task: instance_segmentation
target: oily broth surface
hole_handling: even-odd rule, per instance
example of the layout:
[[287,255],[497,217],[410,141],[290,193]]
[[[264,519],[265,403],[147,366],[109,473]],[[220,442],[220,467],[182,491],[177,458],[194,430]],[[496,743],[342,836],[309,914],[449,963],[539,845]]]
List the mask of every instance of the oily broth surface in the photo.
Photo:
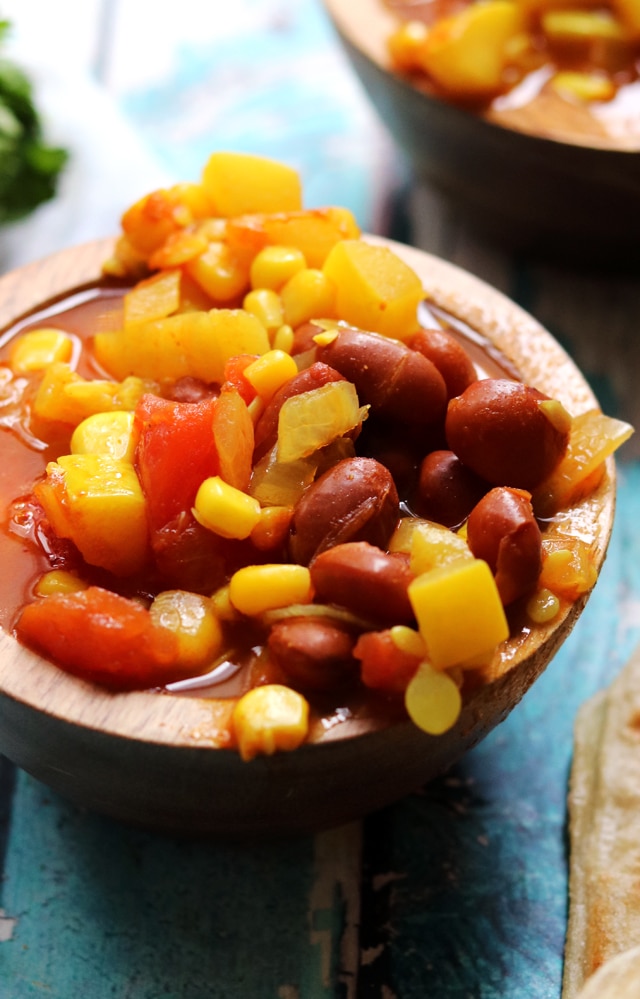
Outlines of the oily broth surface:
[[[22,607],[33,598],[33,588],[41,574],[58,564],[56,553],[47,553],[38,541],[38,532],[28,500],[34,483],[44,475],[47,463],[70,450],[70,429],[61,427],[53,439],[43,440],[29,424],[27,410],[37,378],[23,378],[19,396],[4,398],[0,387],[0,446],[3,460],[0,465],[0,500],[2,512],[0,535],[0,562],[5,570],[0,575],[0,627],[10,632]],[[96,364],[92,351],[92,337],[98,330],[115,329],[121,324],[121,303],[126,288],[96,286],[49,303],[15,323],[0,336],[0,363],[6,362],[14,339],[29,330],[45,326],[63,330],[74,339],[74,368],[84,377],[110,377]],[[169,685],[167,691],[195,696],[236,697],[248,686],[249,670],[257,667],[261,650],[259,630],[245,626],[231,656],[218,667],[214,683],[201,677]],[[518,374],[509,360],[482,335],[430,301],[421,306],[419,317],[424,328],[444,328],[455,335],[472,357],[480,377],[518,378]],[[336,708],[334,695],[314,698],[314,715],[326,729],[346,718],[364,713],[402,716],[401,704],[395,706],[367,690],[341,698],[341,706]],[[96,585],[109,585],[114,582],[100,571],[81,562],[80,574]],[[126,593],[126,582],[118,581],[118,591]],[[61,557],[64,565],[64,544]]]

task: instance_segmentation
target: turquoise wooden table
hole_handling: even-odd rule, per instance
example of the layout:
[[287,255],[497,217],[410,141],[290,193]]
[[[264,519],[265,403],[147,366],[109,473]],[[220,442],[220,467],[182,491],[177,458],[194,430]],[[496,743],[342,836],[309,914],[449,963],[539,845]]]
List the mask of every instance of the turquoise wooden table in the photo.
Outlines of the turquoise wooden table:
[[[612,680],[640,639],[640,445],[636,434],[620,453],[618,510],[608,558],[586,612],[548,670],[505,722],[443,778],[383,811],[341,828],[285,842],[245,844],[185,841],[136,830],[76,808],[5,761],[0,761],[0,999],[491,999],[559,999],[567,908],[566,794],[575,714],[583,700]],[[363,228],[393,236],[450,259],[509,294],[544,324],[578,360],[606,411],[640,426],[639,282],[636,275],[577,271],[511,256],[485,243],[433,191],[418,187],[359,91],[316,0],[245,0],[224,14],[202,16],[201,5],[184,0],[182,24],[155,16],[146,2],[57,3],[54,29],[62,40],[77,26],[72,82],[57,77],[61,95],[71,85],[77,101],[51,105],[52,127],[72,142],[82,182],[62,191],[57,203],[8,236],[3,267],[77,240],[112,234],[138,183],[142,194],[161,176],[190,180],[213,148],[234,148],[266,153],[299,165],[311,203],[342,203],[354,209]],[[48,29],[46,4],[23,0],[13,6],[26,53]],[[131,128],[136,139],[125,148],[129,169],[122,170],[123,148],[110,140]]]

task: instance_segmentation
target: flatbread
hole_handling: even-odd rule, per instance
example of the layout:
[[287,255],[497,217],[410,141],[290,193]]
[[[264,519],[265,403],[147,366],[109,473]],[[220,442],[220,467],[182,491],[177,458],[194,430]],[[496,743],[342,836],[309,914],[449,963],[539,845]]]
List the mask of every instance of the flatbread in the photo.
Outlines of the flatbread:
[[[569,791],[569,829],[570,841],[569,912],[562,999],[584,999],[583,986],[599,969],[616,956],[640,946],[640,652],[640,648],[610,686],[587,701],[578,712],[574,733],[574,752]],[[638,958],[636,969],[636,989],[634,999],[640,998],[640,962]]]
[[578,999],[637,999],[640,995],[640,946],[619,954],[601,966],[595,974],[591,976],[579,994]]

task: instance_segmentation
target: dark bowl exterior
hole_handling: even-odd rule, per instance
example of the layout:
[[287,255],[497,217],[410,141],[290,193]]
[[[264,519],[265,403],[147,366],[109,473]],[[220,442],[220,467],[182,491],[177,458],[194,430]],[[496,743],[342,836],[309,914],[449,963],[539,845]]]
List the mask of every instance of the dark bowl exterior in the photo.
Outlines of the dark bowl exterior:
[[634,267],[640,263],[640,152],[617,151],[559,142],[507,129],[422,92],[397,75],[385,70],[356,47],[338,28],[338,34],[356,72],[377,112],[408,160],[417,178],[435,185],[470,225],[509,249],[547,258],[593,263],[599,266]]

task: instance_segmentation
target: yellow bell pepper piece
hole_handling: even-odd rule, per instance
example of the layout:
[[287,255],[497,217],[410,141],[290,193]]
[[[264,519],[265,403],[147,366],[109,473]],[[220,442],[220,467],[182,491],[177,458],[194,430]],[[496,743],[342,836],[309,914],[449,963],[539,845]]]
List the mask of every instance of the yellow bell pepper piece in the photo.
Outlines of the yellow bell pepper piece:
[[509,636],[509,627],[493,576],[486,562],[479,559],[459,559],[447,565],[436,568],[419,576],[409,584],[408,592],[421,634],[427,646],[430,661],[436,669],[443,669],[490,652]]
[[61,456],[57,462],[48,463],[46,478],[35,486],[35,492],[56,534],[72,540],[88,563],[105,569],[119,576],[131,575],[144,569],[148,554],[148,538],[145,500],[135,470],[130,462],[105,455],[77,454]]

